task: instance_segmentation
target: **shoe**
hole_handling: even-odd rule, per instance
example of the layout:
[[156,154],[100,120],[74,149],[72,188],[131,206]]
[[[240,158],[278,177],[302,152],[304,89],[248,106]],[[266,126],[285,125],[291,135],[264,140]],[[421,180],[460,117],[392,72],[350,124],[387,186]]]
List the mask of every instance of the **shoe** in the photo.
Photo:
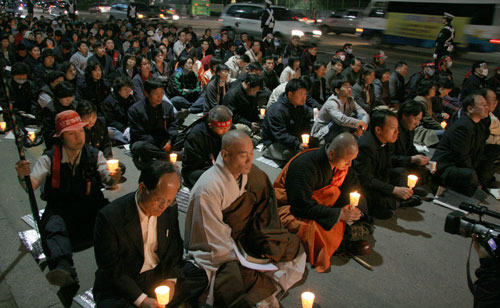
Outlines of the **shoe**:
[[382,207],[377,207],[370,211],[370,216],[375,217],[373,218],[384,220],[392,218],[394,215],[394,211],[388,208]]
[[428,191],[425,186],[419,186],[414,188],[413,189],[414,194],[420,197],[426,197],[430,192],[430,188]]
[[480,201],[483,201],[487,199],[488,195],[487,193],[480,188],[477,188],[472,197]]
[[361,256],[371,253],[372,249],[371,244],[368,242],[364,240],[359,240],[355,241],[351,241],[347,243],[346,248],[346,252],[352,255]]
[[402,200],[400,203],[400,207],[404,208],[411,207],[416,207],[422,204],[422,201],[420,197],[416,195],[412,195],[411,197],[406,200]]
[[351,232],[351,240],[356,240],[360,239],[365,236],[367,236],[373,234],[373,227],[370,228],[366,223],[358,223],[356,222],[350,226]]
[[176,118],[179,120],[184,120],[190,113],[189,109],[183,109],[179,111],[176,114]]
[[72,268],[68,269],[60,268],[56,268],[46,273],[46,277],[50,284],[61,287],[64,287],[79,283],[78,282],[78,280],[76,276],[76,271]]
[[70,308],[72,305],[73,299],[76,295],[80,287],[81,286],[77,283],[68,286],[62,287],[61,287],[57,293],[57,295],[59,298],[62,304],[65,308]]

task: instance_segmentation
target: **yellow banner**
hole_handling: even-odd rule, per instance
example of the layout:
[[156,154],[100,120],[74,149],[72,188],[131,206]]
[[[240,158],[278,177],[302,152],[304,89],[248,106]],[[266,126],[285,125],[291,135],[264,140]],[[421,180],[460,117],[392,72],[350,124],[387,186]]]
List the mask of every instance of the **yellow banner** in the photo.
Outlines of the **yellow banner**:
[[[417,14],[400,13],[390,12],[386,15],[388,16],[386,34],[404,37],[429,40],[435,40],[438,34],[443,27],[442,20],[442,16]],[[464,43],[464,28],[469,23],[470,17],[457,17],[453,19],[452,24],[455,29],[455,37],[454,42],[460,43]]]

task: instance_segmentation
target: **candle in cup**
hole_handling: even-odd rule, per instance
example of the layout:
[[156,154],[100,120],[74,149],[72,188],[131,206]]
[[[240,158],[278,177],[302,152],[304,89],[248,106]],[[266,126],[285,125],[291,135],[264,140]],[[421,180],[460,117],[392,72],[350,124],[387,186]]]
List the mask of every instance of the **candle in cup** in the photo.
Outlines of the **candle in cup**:
[[350,193],[350,205],[354,206],[358,206],[360,197],[360,194],[356,191]]
[[312,308],[314,303],[315,295],[311,292],[304,292],[301,294],[302,302],[302,308]]
[[155,289],[155,291],[156,295],[158,304],[164,306],[169,303],[170,288],[167,286],[160,286]]
[[302,142],[302,143],[306,144],[310,143],[309,142],[310,135],[308,134],[303,134],[302,136],[301,134]]
[[116,171],[119,167],[119,160],[113,159],[107,161],[107,166],[110,173],[115,173]]
[[30,140],[32,143],[34,142],[36,137],[35,132],[30,131],[29,133],[28,131],[28,136]]
[[260,108],[260,114],[261,118],[265,118],[264,117],[266,113],[266,109],[264,108]]
[[440,124],[443,129],[445,129],[447,125],[448,124],[444,121],[443,120]]
[[414,175],[409,175],[408,178],[408,187],[413,188],[415,187],[418,180],[418,177]]
[[170,153],[170,162],[173,164],[175,164],[177,160],[177,155],[176,153],[172,153],[171,155]]
[[0,131],[4,132],[6,129],[6,122],[0,122]]

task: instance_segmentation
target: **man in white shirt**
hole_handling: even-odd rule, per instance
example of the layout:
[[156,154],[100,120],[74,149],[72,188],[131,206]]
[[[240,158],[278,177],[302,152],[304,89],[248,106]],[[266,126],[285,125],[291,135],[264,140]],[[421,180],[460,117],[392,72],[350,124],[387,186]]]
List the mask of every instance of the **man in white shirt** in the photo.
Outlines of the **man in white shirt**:
[[184,31],[180,31],[178,36],[178,40],[175,43],[173,47],[173,50],[176,58],[178,59],[180,56],[180,55],[185,48],[186,44],[186,35]]
[[138,190],[115,200],[97,214],[95,232],[95,255],[98,267],[93,292],[97,307],[159,307],[154,291],[157,286],[164,285],[170,287],[170,303],[168,307],[176,307],[182,303],[196,307],[198,298],[208,284],[205,272],[190,262],[183,261],[183,243],[179,230],[176,196],[181,184],[179,173],[171,163],[163,161],[155,161],[141,171]]

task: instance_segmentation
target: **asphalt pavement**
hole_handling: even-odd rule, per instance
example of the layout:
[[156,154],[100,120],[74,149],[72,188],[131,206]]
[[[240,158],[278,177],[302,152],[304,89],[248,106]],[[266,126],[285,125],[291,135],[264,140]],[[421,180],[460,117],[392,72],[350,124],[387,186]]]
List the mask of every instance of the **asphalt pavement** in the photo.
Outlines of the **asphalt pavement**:
[[[467,287],[465,267],[470,241],[459,236],[447,234],[443,230],[446,215],[452,211],[425,201],[420,207],[398,210],[395,218],[385,221],[376,221],[375,234],[367,239],[373,243],[373,253],[361,258],[373,266],[374,271],[369,271],[351,259],[338,257],[333,258],[332,272],[320,274],[309,268],[309,275],[306,283],[290,291],[282,303],[285,308],[301,307],[299,294],[306,290],[316,293],[316,302],[321,308],[353,307],[472,307],[472,297]],[[56,288],[48,284],[32,257],[20,245],[17,232],[27,230],[28,226],[19,219],[30,212],[27,194],[19,186],[14,168],[18,156],[13,140],[4,140],[4,135],[0,135],[0,161],[2,161],[0,183],[0,285],[0,307],[60,307],[55,296]],[[74,255],[74,259],[81,284],[80,292],[90,289],[93,283],[96,266],[92,248]],[[320,47],[320,58],[328,58],[332,52],[346,41],[355,42],[354,54],[369,59],[376,50],[350,36],[329,36]],[[111,200],[136,189],[139,173],[123,149],[113,148],[114,156],[127,166],[127,181],[114,191],[106,191],[106,196]],[[407,61],[410,67],[410,74],[418,69],[419,65],[428,59],[425,53],[413,50],[383,48],[389,57],[388,62],[392,66],[399,58]],[[453,69],[457,80],[461,82],[462,77],[471,65],[470,59],[455,60]],[[197,29],[209,27],[218,20],[180,20],[184,25],[191,24]],[[281,170],[256,161],[255,164],[265,171],[273,182]],[[42,147],[27,149],[28,158],[33,161],[41,155]],[[491,210],[500,211],[500,203],[489,196],[485,204]],[[477,257],[473,251],[471,259],[471,269],[478,267]],[[185,213],[180,213],[179,217],[182,235],[184,228]],[[255,160],[262,155],[256,150]],[[39,205],[42,209],[45,205],[39,199]]]

